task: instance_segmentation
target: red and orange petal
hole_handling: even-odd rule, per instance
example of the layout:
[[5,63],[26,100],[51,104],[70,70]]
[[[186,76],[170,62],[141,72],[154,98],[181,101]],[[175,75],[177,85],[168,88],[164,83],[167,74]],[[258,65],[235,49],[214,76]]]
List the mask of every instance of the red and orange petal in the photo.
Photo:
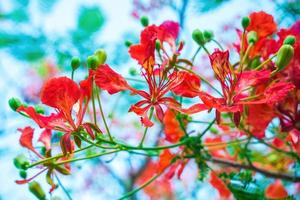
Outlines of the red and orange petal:
[[194,74],[188,72],[182,71],[181,71],[177,73],[180,74],[178,75],[183,74],[184,78],[184,79],[180,84],[170,90],[173,92],[177,95],[192,98],[198,96],[198,94],[200,90],[200,78]]
[[157,26],[153,25],[147,27],[142,31],[140,39],[140,44],[130,46],[129,51],[130,56],[134,59],[137,60],[140,65],[144,66],[145,69],[148,69],[149,67],[154,65],[155,59],[155,54],[154,56],[155,48],[155,44],[157,37]]
[[56,108],[66,113],[72,112],[71,111],[71,110],[74,104],[79,100],[81,93],[79,88],[77,84],[72,80],[66,77],[60,77],[56,78],[53,78],[48,80],[43,87],[41,93],[41,99],[42,103],[54,108]]
[[229,59],[229,51],[221,51],[218,49],[217,49],[209,56],[210,58],[211,66],[217,77],[221,82],[224,82],[228,74],[231,74]]
[[269,199],[282,199],[287,197],[288,195],[288,193],[284,187],[281,181],[280,180],[276,180],[276,181],[268,186],[265,191],[265,197],[267,197]]
[[107,91],[110,94],[114,94],[119,92],[125,90],[129,89],[130,87],[126,81],[121,75],[117,73],[113,70],[106,64],[104,64],[99,66],[95,73],[95,81],[97,86],[102,89]]
[[184,131],[181,129],[180,124],[176,118],[176,111],[169,109],[165,112],[165,113],[163,121],[164,127],[165,139],[170,142],[175,143],[179,141],[181,137],[185,136],[184,135]]
[[162,172],[171,164],[172,160],[175,156],[171,153],[169,149],[164,150],[160,155],[159,160],[159,162],[157,168],[157,172],[160,173]]
[[211,171],[210,176],[210,181],[209,181],[212,186],[218,191],[221,198],[224,199],[229,199],[230,195],[231,197],[231,193],[230,191],[227,187],[225,183],[218,177],[216,173]]
[[258,38],[261,38],[269,36],[275,33],[277,29],[277,25],[274,20],[273,16],[262,11],[258,12],[254,12],[249,15],[250,21],[250,23],[248,27],[247,26],[247,31],[253,31],[257,32]]

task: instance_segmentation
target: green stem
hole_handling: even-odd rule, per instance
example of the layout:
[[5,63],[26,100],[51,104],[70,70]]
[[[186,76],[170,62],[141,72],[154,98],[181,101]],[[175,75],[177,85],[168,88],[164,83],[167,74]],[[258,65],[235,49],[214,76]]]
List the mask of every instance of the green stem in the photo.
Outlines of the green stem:
[[133,195],[150,184],[155,180],[162,174],[160,173],[157,174],[150,179],[144,183],[139,187],[127,193],[118,199],[119,200],[125,199]]
[[62,162],[55,163],[55,165],[59,165],[73,162],[78,161],[89,159],[92,159],[93,158],[102,156],[118,152],[121,150],[117,149],[119,150],[115,150],[107,152],[100,153],[87,156],[88,157],[77,158],[66,160],[60,161]]
[[72,200],[72,198],[67,189],[65,188],[60,180],[56,174],[55,175],[55,176],[57,180],[58,184],[62,189],[68,198],[70,200]]
[[[60,158],[64,156],[63,154],[61,154],[51,157],[40,160],[34,163],[33,163],[27,167],[28,168],[26,169],[31,168],[38,165],[48,162],[52,160]],[[90,146],[87,146],[83,148],[79,149],[73,152],[76,153],[77,153],[87,149],[91,147],[93,147],[93,145],[88,145]]]
[[92,91],[91,96],[92,100],[93,114],[94,122],[97,127],[97,123],[96,108],[95,104],[94,89],[94,82],[93,80],[92,87]]
[[205,130],[201,133],[200,137],[202,137],[205,133],[209,131],[209,130],[213,125],[215,123],[216,119],[214,119],[214,120],[210,122],[210,123]]
[[274,55],[270,57],[259,65],[253,70],[258,70],[266,64],[270,62],[273,58],[277,56],[277,53],[275,54]]
[[74,77],[74,70],[72,70],[71,74],[71,78],[73,81]]
[[[145,129],[143,135],[143,136],[140,143],[138,147],[142,147],[143,145],[143,143],[145,139],[148,129],[148,127],[145,127]],[[153,107],[152,107],[151,106],[149,115],[149,119],[150,121],[153,115],[154,109]]]
[[113,141],[113,139],[108,126],[106,121],[102,106],[100,97],[98,88],[96,86],[96,94],[100,110],[101,116],[105,126],[106,131],[110,139],[110,141]]
[[[191,59],[192,63],[193,63],[197,55],[200,51],[201,50],[201,46],[198,47],[198,48]],[[191,65],[190,67],[192,67]]]
[[213,39],[210,41],[213,41],[216,45],[217,43],[218,48],[219,47],[223,52],[224,50],[222,46],[217,40]]

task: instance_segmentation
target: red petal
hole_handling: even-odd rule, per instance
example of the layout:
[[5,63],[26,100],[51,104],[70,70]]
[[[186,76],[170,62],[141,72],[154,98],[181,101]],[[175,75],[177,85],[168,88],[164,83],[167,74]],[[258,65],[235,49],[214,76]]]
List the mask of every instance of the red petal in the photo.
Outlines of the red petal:
[[155,124],[146,116],[142,116],[144,117],[141,117],[141,123],[146,127],[151,127]]
[[158,28],[158,36],[157,36],[161,43],[166,42],[170,45],[173,51],[174,53],[175,51],[176,46],[175,42],[178,36],[179,32],[179,25],[177,22],[171,21],[164,21]]
[[163,122],[164,112],[160,105],[158,103],[156,106],[155,104],[155,109],[156,115],[160,122]]
[[258,12],[255,12],[251,13],[249,17],[250,19],[250,23],[248,27],[247,26],[247,31],[253,31],[257,32],[258,37],[260,38],[264,37],[269,36],[276,32],[277,28],[277,26],[272,15],[266,13],[262,11]]
[[74,145],[71,139],[71,134],[69,133],[67,133],[63,135],[60,140],[60,144],[63,154],[66,155],[69,153],[73,153],[74,149]]
[[184,74],[184,79],[179,85],[174,88],[172,88],[172,92],[173,92],[177,95],[191,98],[197,96],[200,90],[200,78],[194,74],[182,71],[181,70],[180,74]]
[[89,74],[89,75],[87,79],[83,80],[79,83],[82,95],[85,97],[87,97],[87,99],[90,99],[90,97],[92,93],[92,83],[93,77],[93,73],[90,69]]
[[95,136],[92,130],[92,129],[89,124],[85,123],[86,124],[82,124],[82,125],[87,132],[94,141],[95,137]]
[[283,183],[279,180],[277,180],[272,184],[271,184],[266,188],[265,192],[265,196],[269,199],[283,199],[287,197],[288,195],[288,193],[282,184]]
[[97,86],[102,89],[105,90],[110,94],[114,94],[124,90],[128,90],[130,87],[126,81],[121,75],[117,73],[113,70],[106,64],[104,64],[100,66],[95,73],[95,81]]
[[34,129],[28,126],[28,127],[23,128],[23,129],[20,128],[17,130],[21,132],[21,135],[19,141],[21,145],[22,146],[32,151],[36,151],[35,150],[33,146],[32,142],[34,131]]
[[41,93],[41,102],[51,107],[56,108],[66,113],[72,112],[71,111],[71,110],[74,104],[79,100],[80,96],[80,90],[77,84],[72,80],[66,77],[60,77],[56,78],[53,78],[48,80],[43,87]]
[[158,168],[157,169],[158,173],[160,173],[164,171],[171,163],[171,162],[174,157],[174,155],[170,152],[171,151],[167,149],[165,150],[164,150],[161,154],[159,158]]
[[227,199],[229,198],[231,194],[230,190],[229,190],[224,182],[218,177],[216,173],[212,172],[211,171],[210,176],[211,176],[210,183],[214,188],[218,190],[220,197],[223,198]]
[[184,132],[181,128],[179,122],[176,118],[176,111],[169,109],[165,112],[165,114],[163,119],[164,129],[164,133],[167,141],[174,143],[178,142],[180,139],[180,138],[184,136]]
[[51,129],[45,129],[41,134],[38,140],[39,141],[43,143],[46,149],[46,150],[50,150],[51,148],[51,138],[52,134]]
[[295,89],[295,87],[293,84],[284,82],[278,82],[274,84],[273,84],[266,89],[264,93],[266,99],[268,103],[272,104],[277,103],[283,100],[287,96],[289,92]]

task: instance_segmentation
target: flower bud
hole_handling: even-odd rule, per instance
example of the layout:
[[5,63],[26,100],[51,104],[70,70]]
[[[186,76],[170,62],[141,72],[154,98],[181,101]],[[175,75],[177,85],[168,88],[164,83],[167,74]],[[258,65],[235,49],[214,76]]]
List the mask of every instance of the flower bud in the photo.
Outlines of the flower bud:
[[214,36],[213,32],[208,30],[205,30],[203,33],[203,35],[205,39],[206,43],[207,42],[211,41]]
[[137,75],[137,70],[136,69],[132,67],[132,68],[129,69],[129,73],[132,77],[133,76]]
[[141,24],[145,27],[149,25],[149,18],[146,16],[142,16],[140,19]]
[[277,53],[276,63],[275,61],[275,63],[278,68],[278,71],[283,69],[284,68],[289,64],[293,57],[294,53],[294,49],[291,45],[287,44],[283,44]]
[[45,112],[43,107],[39,105],[37,105],[34,107],[36,112],[40,114],[44,114]]
[[202,32],[198,29],[195,29],[192,34],[192,37],[193,39],[198,45],[203,46],[205,43],[205,39]]
[[24,170],[20,170],[19,173],[20,177],[24,179],[26,179],[27,175],[27,172]]
[[128,40],[126,40],[125,43],[124,43],[126,47],[130,47],[132,44],[132,42]]
[[98,49],[94,54],[98,59],[98,65],[103,64],[104,64],[107,58],[107,55],[104,49]]
[[161,44],[159,40],[156,40],[155,45],[156,50],[159,51],[161,48]]
[[249,44],[252,43],[252,44],[256,43],[258,39],[257,34],[255,31],[250,31],[247,35],[247,40]]
[[284,44],[293,45],[294,45],[294,44],[296,40],[294,36],[293,35],[289,35],[285,38],[284,43]]
[[20,156],[19,154],[16,158],[15,157],[13,161],[16,168],[21,169],[27,169],[27,167],[29,164],[29,163],[26,157],[22,154]]
[[88,56],[87,61],[88,68],[95,70],[98,66],[98,64],[99,62],[97,57],[93,55],[92,56]]
[[64,175],[70,175],[71,174],[70,170],[69,170],[62,166],[59,165],[54,168],[59,172]]
[[45,192],[43,190],[38,182],[34,181],[33,180],[30,184],[29,182],[29,188],[30,192],[36,196],[39,200],[45,200],[46,198]]
[[10,98],[8,102],[9,105],[12,110],[15,111],[22,105],[21,101],[17,98]]
[[249,26],[250,22],[250,19],[247,15],[246,17],[243,17],[241,22],[243,29],[245,29]]
[[75,71],[80,65],[81,61],[79,57],[73,57],[71,60],[71,66],[73,71]]

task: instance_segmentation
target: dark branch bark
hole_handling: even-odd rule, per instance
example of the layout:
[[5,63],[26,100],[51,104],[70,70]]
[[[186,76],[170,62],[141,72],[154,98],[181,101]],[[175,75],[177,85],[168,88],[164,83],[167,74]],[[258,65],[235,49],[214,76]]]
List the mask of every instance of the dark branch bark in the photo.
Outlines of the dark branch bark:
[[262,174],[265,176],[272,178],[275,178],[285,180],[292,182],[300,182],[300,176],[294,176],[290,174],[280,173],[281,172],[267,171],[269,170],[259,168],[253,165],[247,165],[232,161],[213,157],[214,158],[209,159],[208,161],[213,163],[222,164],[232,167],[236,168],[245,169],[251,170]]

